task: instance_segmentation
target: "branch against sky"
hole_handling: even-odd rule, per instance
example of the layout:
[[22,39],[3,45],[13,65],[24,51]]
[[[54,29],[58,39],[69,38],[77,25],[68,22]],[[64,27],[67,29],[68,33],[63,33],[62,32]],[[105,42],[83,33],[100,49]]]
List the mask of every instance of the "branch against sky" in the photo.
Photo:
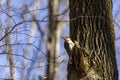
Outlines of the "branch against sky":
[[[11,72],[12,75],[6,75],[2,77],[0,76],[1,78],[6,79],[16,79],[19,77],[22,79],[37,79],[40,75],[42,78],[45,74],[45,69],[47,66],[47,64],[49,65],[53,65],[50,63],[47,63],[48,54],[47,56],[45,44],[46,44],[47,39],[48,35],[48,24],[50,21],[49,19],[48,21],[49,15],[47,14],[49,14],[47,10],[49,9],[47,0],[45,3],[43,0],[25,1],[19,0],[17,3],[15,0],[11,0],[10,4],[9,2],[9,7],[6,7],[6,4],[7,5],[5,0],[1,0],[0,10],[0,14],[3,16],[0,16],[0,56],[1,56],[5,57],[0,59],[3,60],[7,60],[7,63],[2,64],[2,62],[0,62],[0,67],[3,67],[7,71],[2,72],[5,74]],[[61,37],[61,32],[63,28],[67,25],[69,21],[68,16],[66,16],[66,13],[68,13],[68,2],[67,4],[63,9],[62,7],[57,15],[55,15],[55,18],[59,18],[53,22],[58,23],[57,25],[57,29],[58,28],[56,32],[57,36],[56,36],[58,47],[56,47],[58,51],[56,52],[60,52],[59,49]],[[13,64],[9,65],[8,64],[9,61],[12,61],[6,57],[7,55],[10,56],[12,56],[11,59],[14,59]],[[11,48],[11,50],[7,50],[6,46],[10,46]],[[61,57],[62,56],[58,55],[57,58]],[[11,22],[10,23],[8,26],[7,22]],[[6,11],[9,11],[10,9],[10,14]],[[33,78],[33,73],[36,76],[34,77]],[[6,39],[7,37],[11,37],[8,39]],[[5,39],[8,40],[5,43]],[[11,51],[11,55],[6,53],[10,53]],[[8,70],[6,69],[10,68],[12,69]],[[59,4],[61,4],[62,0]],[[42,4],[43,2],[44,2],[44,4]],[[59,61],[58,62],[60,65]],[[13,76],[15,77],[10,77]]]

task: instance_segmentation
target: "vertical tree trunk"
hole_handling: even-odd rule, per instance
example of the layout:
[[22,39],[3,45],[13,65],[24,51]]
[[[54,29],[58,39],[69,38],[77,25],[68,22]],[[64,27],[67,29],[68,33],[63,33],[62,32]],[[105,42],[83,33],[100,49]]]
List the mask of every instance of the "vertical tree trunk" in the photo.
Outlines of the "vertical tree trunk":
[[76,52],[75,50],[72,56],[72,64],[68,64],[68,80],[118,80],[118,74],[116,62],[115,56],[116,58],[115,49],[115,43],[114,28],[112,20],[112,1],[110,0],[69,0],[70,2],[70,35],[73,41],[78,41],[79,43],[80,48],[79,49],[78,47]]
[[58,80],[58,74],[60,66],[60,63],[58,63],[57,59],[59,55],[60,40],[61,36],[62,27],[59,27],[58,24],[59,24],[58,19],[59,5],[59,0],[49,0],[49,20],[50,20],[48,28],[49,30],[48,39],[46,44],[47,46],[47,54],[48,52],[47,56],[48,55],[47,59],[48,59],[47,71],[46,72],[47,80]]
[[[15,79],[14,72],[14,67],[13,69],[14,64],[12,52],[12,46],[10,45],[11,41],[11,38],[8,34],[8,37],[7,35],[5,39],[6,47],[6,52],[8,55],[8,59],[10,67],[10,79]],[[7,28],[6,33],[8,33],[10,28],[11,28],[12,24],[11,23],[11,19],[8,15],[8,19],[7,23],[8,27],[7,25],[8,30]],[[11,9],[10,7],[11,3],[10,5],[11,0],[8,0],[7,3],[8,10],[8,14],[11,15]]]

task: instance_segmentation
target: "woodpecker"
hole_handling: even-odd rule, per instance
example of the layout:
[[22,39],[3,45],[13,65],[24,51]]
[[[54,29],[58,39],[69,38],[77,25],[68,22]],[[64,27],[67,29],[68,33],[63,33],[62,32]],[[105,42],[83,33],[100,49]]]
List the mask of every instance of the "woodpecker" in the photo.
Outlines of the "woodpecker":
[[64,47],[69,55],[70,55],[72,50],[75,45],[73,41],[72,41],[70,37],[66,36],[68,37],[63,37],[64,41],[65,39],[64,46]]

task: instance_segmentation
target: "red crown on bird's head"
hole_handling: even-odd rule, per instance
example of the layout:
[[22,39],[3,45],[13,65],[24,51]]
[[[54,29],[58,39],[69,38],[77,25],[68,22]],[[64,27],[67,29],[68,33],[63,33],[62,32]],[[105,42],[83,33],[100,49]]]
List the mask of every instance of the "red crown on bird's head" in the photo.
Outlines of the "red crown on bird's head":
[[70,36],[67,36],[63,37],[64,40],[67,41],[71,40]]

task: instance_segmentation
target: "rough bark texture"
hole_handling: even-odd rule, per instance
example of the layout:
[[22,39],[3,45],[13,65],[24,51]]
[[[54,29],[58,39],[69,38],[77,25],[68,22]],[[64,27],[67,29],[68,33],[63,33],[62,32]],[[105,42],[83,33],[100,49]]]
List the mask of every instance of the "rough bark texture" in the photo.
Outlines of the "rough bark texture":
[[70,2],[70,35],[73,41],[78,41],[79,43],[80,48],[78,47],[75,48],[72,55],[72,63],[69,63],[68,66],[68,80],[118,80],[118,74],[116,62],[115,45],[114,27],[112,21],[112,1],[110,0],[69,0]]

